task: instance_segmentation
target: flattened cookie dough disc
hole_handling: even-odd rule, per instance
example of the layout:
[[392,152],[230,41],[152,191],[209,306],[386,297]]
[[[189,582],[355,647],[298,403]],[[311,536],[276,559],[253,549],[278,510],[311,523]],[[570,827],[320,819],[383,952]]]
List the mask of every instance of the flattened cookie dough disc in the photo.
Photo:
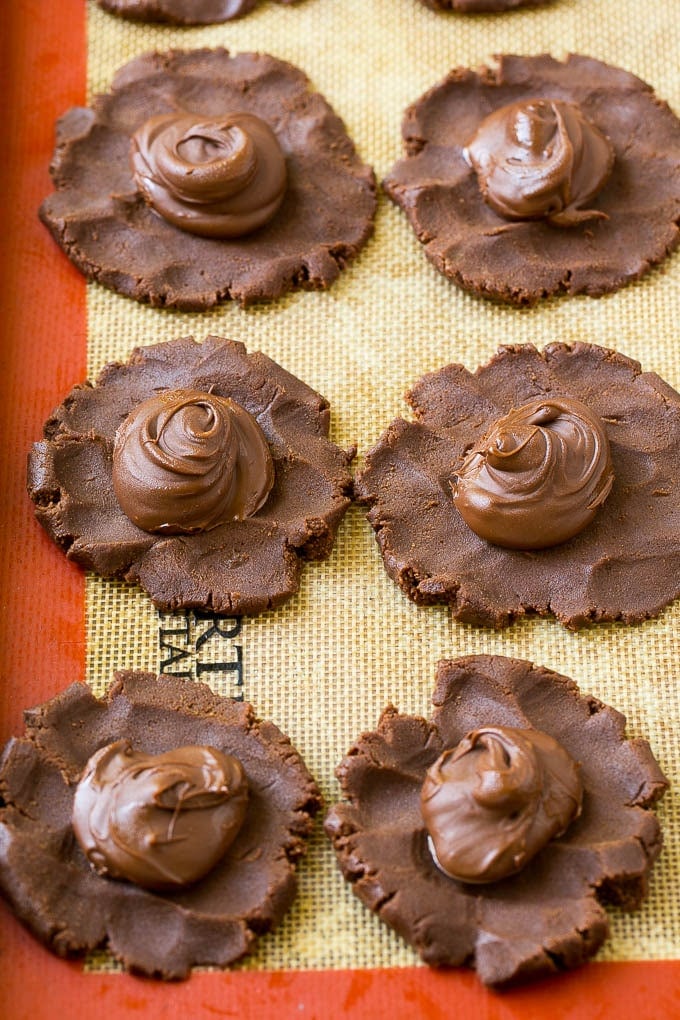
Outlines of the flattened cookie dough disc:
[[[85,684],[76,683],[50,701],[26,713],[27,736],[8,742],[0,767],[0,790],[5,805],[0,809],[0,887],[20,919],[60,957],[107,946],[128,968],[166,978],[186,977],[195,964],[225,966],[252,950],[258,935],[274,927],[291,904],[296,890],[295,863],[302,853],[321,799],[315,783],[289,740],[271,723],[257,721],[250,705],[217,696],[205,685],[163,676],[125,671],[118,674],[105,699],[97,700]],[[179,891],[155,893],[133,883],[99,876],[88,862],[74,836],[71,821],[75,791],[88,759],[103,746],[128,739],[135,750],[154,756],[187,745],[209,745],[238,758],[245,770],[249,792],[245,820],[225,856],[203,879]]]
[[[132,20],[147,22],[158,22],[176,25],[192,25],[213,24],[239,18],[250,12],[257,4],[259,0],[97,0],[100,6],[110,13]],[[291,4],[297,0],[275,0],[282,4]]]
[[[293,65],[265,54],[245,53],[232,56],[224,49],[149,53],[134,59],[117,72],[110,92],[95,99],[91,108],[72,108],[57,123],[57,144],[51,168],[55,191],[42,204],[39,214],[59,245],[85,276],[140,302],[188,310],[203,310],[230,298],[244,305],[274,299],[295,288],[326,289],[372,234],[376,197],[373,171],[361,161],[341,121],[321,95],[311,91],[307,76]],[[196,236],[171,224],[147,205],[135,183],[130,160],[131,136],[150,118],[180,111],[213,121],[232,112],[254,114],[271,127],[285,158],[287,181],[283,203],[270,221],[250,234],[227,240]]]
[[[407,396],[417,421],[395,420],[367,456],[366,465],[354,483],[358,499],[371,507],[369,515],[389,576],[418,604],[447,603],[456,619],[476,625],[502,627],[527,613],[552,614],[571,630],[599,621],[637,622],[653,616],[680,595],[680,395],[652,372],[643,372],[637,362],[611,350],[583,343],[550,345],[540,352],[532,345],[507,346],[473,374],[460,365],[452,365],[422,377]],[[514,408],[542,397],[569,397],[584,403],[602,421],[610,446],[615,482],[591,523],[575,537],[551,548],[523,550],[502,547],[479,537],[464,521],[452,499],[451,478],[467,453],[493,423]]]
[[[407,156],[394,166],[383,184],[390,198],[404,210],[430,261],[450,280],[474,294],[517,305],[530,305],[550,295],[584,293],[595,297],[618,289],[642,276],[680,243],[680,121],[644,82],[628,72],[582,55],[570,55],[563,64],[547,55],[528,57],[503,55],[495,68],[454,70],[408,109],[401,127]],[[483,199],[476,174],[463,155],[482,121],[493,111],[521,100],[559,100],[577,104],[586,118],[607,137],[615,150],[612,174],[590,204],[601,216],[570,227],[556,227],[543,220],[507,220]]]
[[462,13],[494,13],[512,10],[522,7],[530,7],[541,6],[553,1],[551,0],[420,0],[424,5],[434,10],[451,10]]
[[[436,966],[474,965],[483,983],[498,986],[553,974],[588,961],[608,936],[608,924],[603,901],[635,910],[645,896],[648,874],[662,844],[658,820],[649,809],[668,785],[645,740],[624,738],[625,717],[592,697],[580,694],[574,681],[526,661],[496,656],[472,656],[438,664],[432,719],[401,715],[391,705],[383,712],[376,730],[362,735],[336,770],[346,799],[332,808],[324,825],[337,853],[340,869],[356,895],[413,946],[426,963]],[[436,865],[430,852],[419,799],[427,772],[444,750],[456,746],[469,732],[488,725],[539,730],[554,738],[578,765],[583,789],[582,811],[561,836],[552,839],[518,874],[487,884],[470,884],[447,877]]]
[[[325,399],[263,354],[248,354],[242,344],[210,336],[201,344],[188,337],[135,350],[127,364],[114,363],[104,368],[96,383],[76,386],[45,425],[44,440],[35,444],[29,457],[28,486],[38,520],[71,560],[106,577],[119,577],[142,584],[156,605],[165,609],[202,609],[226,616],[260,612],[279,605],[297,591],[304,561],[328,557],[339,525],[350,501],[351,478],[348,467],[354,451],[346,452],[328,441],[329,407]],[[114,491],[113,458],[116,433],[129,415],[151,397],[186,390],[229,399],[250,415],[266,441],[273,464],[273,484],[263,504],[253,514],[192,533],[150,532],[139,527],[123,511]]]

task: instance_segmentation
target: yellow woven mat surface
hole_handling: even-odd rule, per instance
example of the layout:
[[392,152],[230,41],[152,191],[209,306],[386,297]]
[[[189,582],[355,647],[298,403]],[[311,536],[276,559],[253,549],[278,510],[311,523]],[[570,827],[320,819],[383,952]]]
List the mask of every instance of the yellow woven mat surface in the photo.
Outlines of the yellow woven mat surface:
[[[208,625],[183,617],[160,617],[140,590],[94,578],[88,578],[88,672],[97,693],[105,689],[114,668],[158,668],[180,649],[173,669],[198,674],[222,694],[240,693],[289,734],[318,780],[328,804],[339,796],[332,769],[360,731],[372,728],[388,700],[405,712],[427,714],[437,659],[482,652],[522,656],[572,676],[583,688],[627,714],[629,734],[647,736],[668,777],[680,781],[680,717],[676,641],[680,604],[641,627],[604,626],[574,635],[553,621],[526,621],[500,634],[451,623],[444,609],[416,609],[386,577],[371,531],[359,509],[349,511],[330,560],[306,568],[301,593],[276,613],[244,621],[237,634],[232,620],[200,641]],[[88,291],[90,376],[111,359],[126,359],[135,345],[212,332],[264,351],[330,399],[333,413],[332,439],[365,451],[394,417],[407,413],[402,394],[423,373],[457,360],[472,369],[487,361],[500,343],[588,340],[619,349],[680,388],[680,353],[676,335],[680,314],[680,254],[639,283],[603,299],[558,299],[529,312],[497,307],[466,295],[440,277],[427,262],[402,214],[381,197],[373,241],[327,293],[295,294],[273,305],[243,311],[232,304],[205,314],[183,314],[145,308],[94,285]],[[381,178],[401,152],[400,127],[402,110],[454,66],[483,64],[494,53],[582,52],[634,71],[680,112],[680,3],[669,0],[647,5],[633,0],[559,0],[541,9],[477,17],[429,12],[416,0],[306,0],[291,8],[264,1],[255,13],[236,23],[197,30],[128,25],[89,5],[89,90],[105,91],[117,67],[145,50],[208,45],[269,52],[301,66],[342,116],[360,152]],[[357,902],[340,877],[319,827],[300,872],[300,895],[279,931],[261,940],[257,953],[243,966],[272,969],[414,965],[415,954]],[[675,903],[680,876],[680,807],[672,789],[660,810],[666,841],[644,909],[632,915],[612,912],[612,937],[600,956],[607,959],[680,958],[680,924]],[[93,966],[112,967],[107,958],[96,958]]]

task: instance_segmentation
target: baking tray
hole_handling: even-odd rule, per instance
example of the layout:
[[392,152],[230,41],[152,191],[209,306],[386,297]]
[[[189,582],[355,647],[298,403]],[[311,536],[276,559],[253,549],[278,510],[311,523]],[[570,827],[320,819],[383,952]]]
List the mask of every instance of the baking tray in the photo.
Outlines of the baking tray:
[[[72,385],[136,344],[188,333],[220,332],[263,350],[332,398],[335,441],[365,449],[394,415],[406,413],[400,393],[424,371],[457,359],[474,369],[501,342],[585,339],[616,346],[679,386],[680,368],[675,332],[680,316],[678,257],[645,281],[610,299],[553,302],[533,314],[493,308],[454,291],[429,268],[399,213],[381,201],[374,241],[327,295],[300,294],[267,309],[226,308],[201,316],[178,316],[144,308],[85,284],[36,220],[36,209],[48,189],[54,118],[107,85],[114,69],[134,54],[155,47],[222,43],[236,49],[265,49],[302,66],[343,116],[363,156],[382,174],[399,154],[399,111],[456,63],[475,64],[499,50],[560,53],[589,37],[588,53],[635,70],[680,109],[679,31],[673,3],[661,4],[650,15],[629,2],[565,0],[541,11],[484,19],[432,14],[414,0],[307,0],[291,10],[267,3],[247,20],[219,29],[181,31],[124,27],[82,0],[32,1],[8,9],[1,74],[6,114],[5,235],[2,252],[3,374],[0,536],[1,542],[0,737],[22,732],[21,712],[84,677],[99,690],[115,666],[153,667],[162,661],[159,636],[165,626],[138,592],[83,576],[51,544],[35,523],[25,491],[25,457],[45,418]],[[577,972],[500,995],[484,990],[471,972],[431,972],[357,904],[338,878],[316,919],[306,916],[307,942],[285,929],[283,954],[272,940],[245,969],[197,973],[187,982],[165,985],[119,973],[105,959],[76,964],[53,957],[0,906],[3,1015],[34,1020],[60,1015],[164,1016],[425,1017],[469,1015],[491,1018],[573,1016],[680,1017],[678,916],[668,874],[678,874],[678,804],[670,795],[664,806],[666,880],[654,886],[643,924],[631,930],[615,917],[614,949]],[[647,735],[671,778],[679,774],[674,739],[677,609],[641,628],[603,628],[574,639],[551,621],[535,621],[495,636],[453,626],[442,611],[415,610],[384,577],[368,528],[356,510],[341,531],[338,549],[285,611],[244,624],[250,697],[260,714],[294,725],[292,695],[333,700],[337,685],[345,680],[356,712],[340,735],[332,714],[327,730],[301,726],[296,741],[308,759],[319,760],[327,800],[338,794],[319,744],[335,740],[335,760],[397,689],[402,710],[426,713],[437,657],[481,650],[523,655],[563,671],[628,714],[633,732]],[[322,623],[333,651],[303,686],[306,660],[279,650],[299,639],[302,620],[313,643],[316,618],[330,598],[343,608],[344,625]],[[317,861],[324,853],[318,832],[312,861],[300,865],[302,911],[320,906],[316,881],[333,882]],[[122,634],[131,616],[141,625],[144,660],[126,661]],[[337,957],[326,966],[315,923],[338,943]],[[621,675],[638,682],[617,699]],[[342,944],[343,924],[362,944]]]

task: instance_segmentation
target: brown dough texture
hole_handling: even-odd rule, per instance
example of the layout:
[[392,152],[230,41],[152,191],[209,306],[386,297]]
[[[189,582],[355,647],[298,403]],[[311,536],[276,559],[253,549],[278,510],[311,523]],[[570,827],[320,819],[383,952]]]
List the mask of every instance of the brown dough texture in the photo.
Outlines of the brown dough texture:
[[[668,786],[645,740],[624,738],[625,717],[591,696],[581,695],[573,680],[526,661],[497,656],[474,656],[438,663],[432,719],[401,715],[391,705],[383,712],[376,731],[363,734],[336,769],[346,800],[332,807],[325,824],[336,851],[341,871],[358,897],[415,948],[426,963],[436,966],[473,965],[483,983],[499,986],[544,976],[580,965],[593,955],[609,934],[604,902],[637,909],[646,892],[647,874],[661,847],[659,822],[649,809]],[[551,841],[519,874],[484,886],[461,883],[442,874],[431,857],[420,810],[420,791],[427,770],[444,750],[481,725],[540,729],[554,737],[581,766],[584,795],[582,815],[561,836]]]
[[[185,978],[194,964],[225,966],[252,950],[257,937],[273,928],[290,906],[296,891],[295,863],[303,852],[320,799],[318,788],[292,744],[272,723],[257,721],[250,705],[214,695],[206,685],[153,674],[120,671],[104,700],[97,700],[85,684],[75,683],[57,697],[25,714],[27,736],[9,741],[0,764],[0,887],[17,915],[58,956],[76,955],[104,945],[130,969],[165,978]],[[98,876],[87,861],[74,835],[71,820],[74,792],[88,758],[102,746],[124,737],[146,753],[157,754],[189,743],[208,744],[240,758],[247,775],[250,797],[244,824],[223,860],[198,883],[179,892],[154,893],[135,885]]]
[[[554,344],[539,352],[532,344],[502,347],[492,360],[472,374],[461,365],[452,365],[422,377],[407,396],[417,421],[395,420],[367,456],[365,467],[354,482],[357,498],[371,507],[368,517],[375,531],[388,575],[418,604],[447,603],[454,617],[466,623],[501,628],[527,613],[552,614],[571,630],[599,621],[638,622],[657,614],[680,593],[680,395],[654,373],[642,371],[637,362],[614,351],[584,343]],[[491,423],[512,409],[543,395],[572,397],[583,402],[602,418],[610,444],[614,473],[613,489],[592,522],[577,536],[553,548],[529,551],[502,548],[478,537],[465,523],[453,503],[449,483],[454,468]]]
[[[156,22],[183,26],[213,24],[240,18],[255,8],[259,0],[97,0],[99,6],[110,13],[132,20],[146,22]],[[291,4],[297,0],[275,0],[281,4]]]
[[[253,614],[279,605],[298,590],[303,560],[327,558],[350,500],[351,478],[348,469],[354,451],[346,452],[328,441],[330,408],[326,400],[260,352],[249,355],[241,343],[209,336],[202,344],[190,337],[136,349],[127,364],[113,363],[105,367],[96,382],[76,386],[46,422],[43,441],[35,444],[29,457],[28,486],[38,520],[71,560],[106,577],[121,577],[141,585],[162,609],[199,609],[225,615]],[[194,535],[151,534],[138,528],[120,509],[112,484],[112,455],[115,432],[133,408],[162,389],[195,389],[231,398],[255,417],[267,440],[274,463],[275,481],[267,500],[256,514]]]
[[[570,55],[563,64],[548,55],[529,57],[503,55],[494,69],[455,69],[407,110],[402,127],[406,157],[395,165],[383,184],[390,198],[404,210],[429,259],[441,273],[467,291],[514,305],[531,305],[550,295],[584,293],[595,297],[618,289],[644,275],[680,243],[680,121],[644,82],[628,72],[581,55]],[[533,98],[557,99],[578,104],[586,117],[608,137],[616,153],[612,174],[590,205],[608,217],[569,227],[556,227],[544,221],[507,221],[483,200],[474,170],[466,163],[462,152],[487,114],[510,103]]]
[[420,0],[424,5],[434,10],[451,10],[461,13],[489,13],[502,12],[522,7],[531,7],[540,6],[552,1],[550,0]]
[[[376,200],[373,170],[361,162],[339,118],[320,94],[312,92],[306,74],[288,63],[264,54],[245,53],[232,56],[224,49],[145,53],[118,70],[109,93],[96,98],[91,108],[72,108],[57,123],[57,144],[50,170],[56,191],[42,202],[40,217],[69,258],[85,276],[138,301],[186,310],[203,310],[232,297],[243,305],[274,299],[295,288],[326,289],[372,234]],[[286,160],[288,183],[282,206],[268,224],[249,235],[228,241],[194,236],[170,224],[148,206],[135,186],[130,161],[130,137],[149,117],[181,110],[215,118],[228,111],[251,112],[268,123],[276,135]]]

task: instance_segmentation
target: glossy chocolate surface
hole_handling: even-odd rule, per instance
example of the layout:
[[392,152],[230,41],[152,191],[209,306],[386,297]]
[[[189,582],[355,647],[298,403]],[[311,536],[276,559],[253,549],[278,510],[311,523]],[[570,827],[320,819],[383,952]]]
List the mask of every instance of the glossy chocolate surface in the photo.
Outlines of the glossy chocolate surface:
[[540,731],[507,727],[484,727],[468,733],[456,747],[446,750],[429,769],[421,793],[421,809],[429,837],[430,849],[436,864],[449,877],[465,882],[482,883],[498,881],[521,870],[552,838],[562,833],[580,812],[582,788],[576,763],[552,737]]
[[169,889],[190,885],[208,873],[224,855],[240,830],[247,808],[248,790],[244,769],[238,759],[213,747],[189,745],[157,755],[134,751],[128,740],[119,740],[100,749],[89,760],[75,794],[73,809],[73,824],[77,839],[90,863],[100,875],[127,880],[148,889]]
[[218,238],[240,237],[261,227],[272,218],[283,201],[286,185],[285,160],[275,134],[266,122],[252,114],[234,112],[219,118],[201,117],[195,114],[167,114],[150,118],[132,135],[131,156],[135,180],[147,202],[170,223],[193,234]]
[[557,545],[580,533],[591,521],[610,493],[614,480],[609,443],[602,420],[580,401],[565,397],[532,399],[496,421],[491,428],[473,447],[455,473],[452,485],[454,502],[462,517],[477,535],[504,548],[539,549]]
[[204,532],[232,520],[241,520],[253,515],[265,502],[274,482],[274,468],[267,441],[255,418],[230,398],[198,391],[179,389],[162,391],[139,404],[128,416],[116,434],[113,458],[113,487],[122,509],[132,521],[145,531],[171,534]]
[[576,104],[556,100],[531,99],[503,106],[485,118],[464,152],[465,158],[476,171],[481,191],[486,201],[503,217],[514,220],[546,219],[555,226],[571,226],[588,219],[601,218],[605,215],[601,211],[585,208],[603,186],[610,174],[614,159],[613,148],[603,133],[584,116]]

